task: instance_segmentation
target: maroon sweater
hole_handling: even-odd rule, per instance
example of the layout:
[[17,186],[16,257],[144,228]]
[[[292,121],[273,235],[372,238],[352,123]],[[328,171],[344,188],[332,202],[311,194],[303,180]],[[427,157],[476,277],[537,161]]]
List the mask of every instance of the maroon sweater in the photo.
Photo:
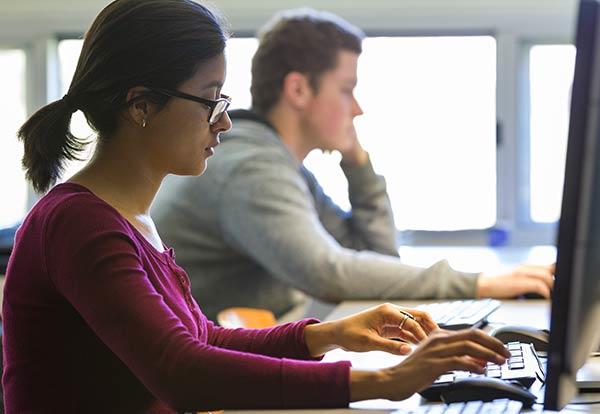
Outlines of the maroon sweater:
[[344,407],[349,403],[349,362],[321,363],[310,359],[303,336],[304,327],[316,320],[307,320],[262,330],[224,329],[207,320],[190,294],[189,280],[184,270],[175,263],[173,251],[159,252],[126,220],[113,208],[83,187],[75,184],[60,184],[53,189],[35,205],[18,231],[5,282],[3,309],[4,374],[3,381],[6,413],[43,412],[79,413],[86,412],[170,413],[180,410],[202,410],[230,408]]

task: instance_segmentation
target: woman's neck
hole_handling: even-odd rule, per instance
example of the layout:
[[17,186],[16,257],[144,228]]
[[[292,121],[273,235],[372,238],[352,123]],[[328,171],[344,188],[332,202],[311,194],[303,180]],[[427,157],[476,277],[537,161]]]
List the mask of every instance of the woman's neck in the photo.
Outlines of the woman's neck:
[[88,188],[99,197],[120,211],[125,212],[132,216],[143,215],[148,215],[150,207],[164,177],[164,173],[156,171],[145,158],[139,147],[137,152],[123,148],[124,144],[115,139],[104,143],[98,146],[92,159],[86,167],[69,179],[69,181],[80,184]]

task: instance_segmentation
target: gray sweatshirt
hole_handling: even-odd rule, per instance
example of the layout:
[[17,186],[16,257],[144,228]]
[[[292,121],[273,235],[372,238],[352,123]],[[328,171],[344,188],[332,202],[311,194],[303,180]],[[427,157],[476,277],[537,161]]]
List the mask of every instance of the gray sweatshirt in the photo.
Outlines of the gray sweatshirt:
[[476,275],[452,270],[446,261],[441,261],[426,269],[402,264],[397,252],[396,233],[384,179],[375,174],[370,163],[357,167],[341,165],[348,182],[351,213],[344,212],[325,194],[313,175],[295,160],[274,129],[258,119],[235,119],[233,129],[223,139],[214,156],[208,162],[208,169],[202,177],[169,176],[165,179],[153,206],[152,213],[163,240],[174,248],[178,262],[190,275],[193,294],[205,314],[213,320],[219,310],[232,306],[266,307],[279,316],[302,302],[305,294],[330,302],[361,299],[381,299],[462,298],[475,296]]

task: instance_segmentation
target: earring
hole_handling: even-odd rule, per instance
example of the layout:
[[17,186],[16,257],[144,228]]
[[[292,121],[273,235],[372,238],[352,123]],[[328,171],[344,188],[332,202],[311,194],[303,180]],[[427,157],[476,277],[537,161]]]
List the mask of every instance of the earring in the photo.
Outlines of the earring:
[[145,128],[147,124],[147,119],[145,118],[143,118],[142,123],[142,128]]

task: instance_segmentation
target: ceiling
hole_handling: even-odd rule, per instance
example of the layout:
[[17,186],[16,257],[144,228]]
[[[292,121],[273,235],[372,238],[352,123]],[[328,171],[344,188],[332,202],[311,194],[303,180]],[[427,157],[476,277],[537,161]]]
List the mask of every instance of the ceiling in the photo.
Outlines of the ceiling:
[[[209,2],[222,11],[230,22],[234,32],[253,32],[277,10],[293,7],[308,6],[333,11],[368,31],[394,30],[399,31],[463,28],[496,30],[500,26],[505,31],[553,31],[564,34],[572,32],[577,0],[372,0],[364,1],[340,0],[214,0]],[[94,17],[109,1],[103,0],[0,0],[0,43],[23,41],[50,33],[82,33]]]

